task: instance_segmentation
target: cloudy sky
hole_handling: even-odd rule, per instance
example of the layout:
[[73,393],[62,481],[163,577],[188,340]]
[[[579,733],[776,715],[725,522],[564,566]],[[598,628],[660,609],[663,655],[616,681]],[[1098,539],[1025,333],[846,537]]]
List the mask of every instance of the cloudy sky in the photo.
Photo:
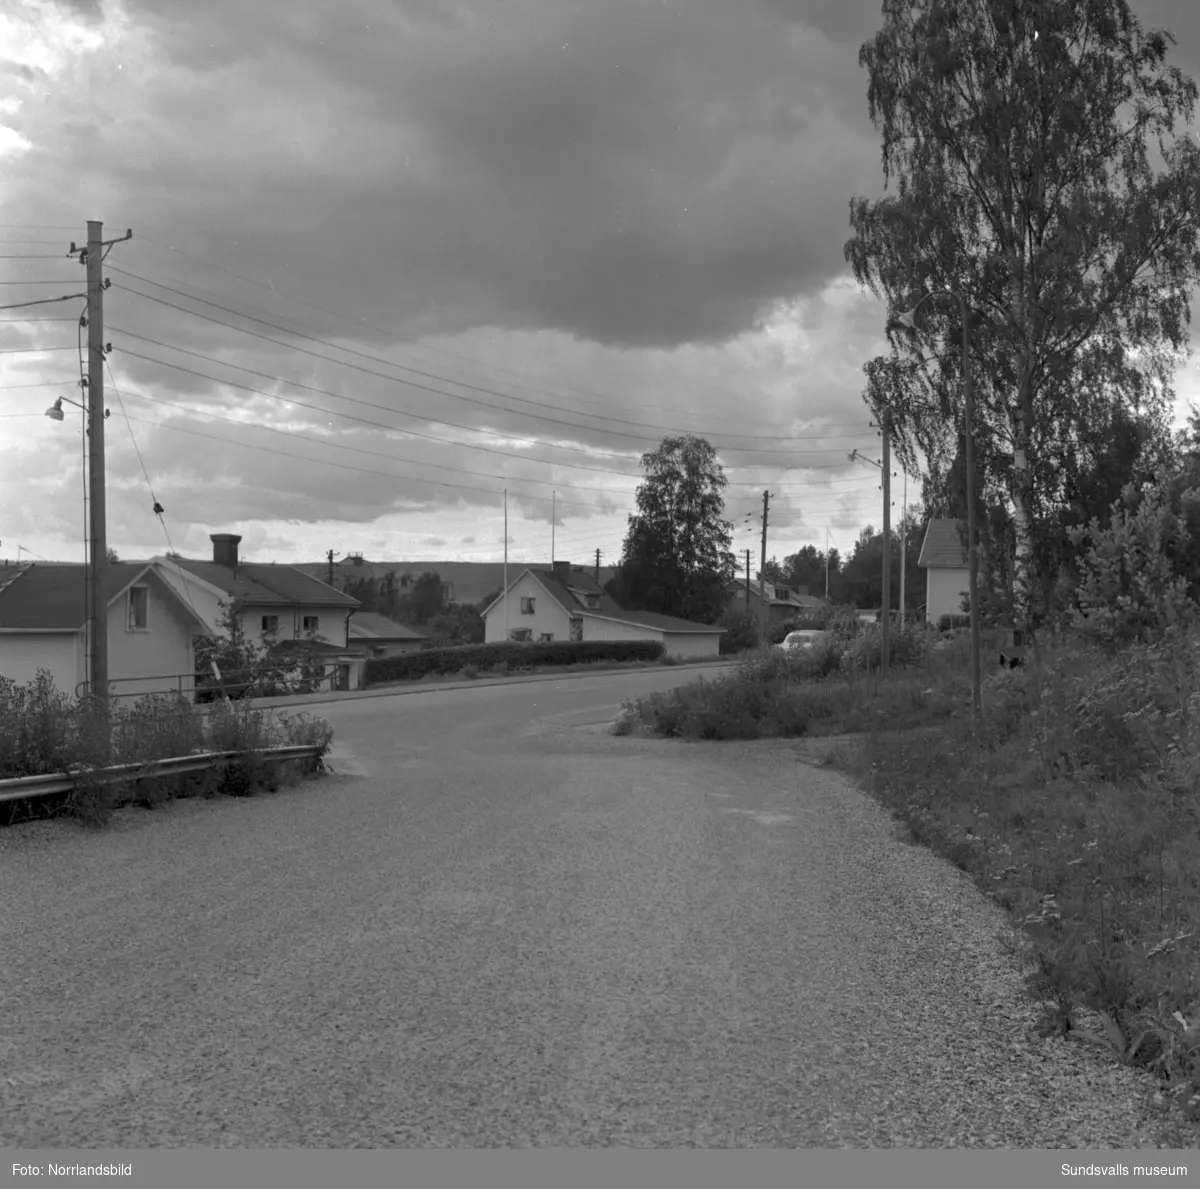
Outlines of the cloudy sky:
[[[881,24],[881,0],[207,0],[89,0],[72,4],[9,2],[0,26],[0,305],[83,292],[83,269],[66,252],[100,218],[106,239],[134,232],[106,258],[105,338],[113,343],[106,429],[108,540],[125,557],[210,553],[209,532],[240,532],[243,557],[289,563],[358,550],[373,559],[500,560],[507,487],[510,560],[548,560],[554,492],[558,558],[617,561],[644,453],[668,433],[699,432],[719,448],[737,550],[758,549],[762,490],[772,491],[768,551],[781,557],[806,543],[849,548],[863,525],[881,523],[877,472],[845,457],[855,447],[879,457],[863,401],[862,363],[886,349],[881,304],[857,289],[842,260],[851,195],[882,193],[878,135],[870,125],[858,48]],[[83,560],[82,419],[69,404],[62,424],[42,415],[57,395],[79,400],[78,299],[0,314],[0,557]],[[1200,77],[1200,10],[1159,0],[1133,4],[1143,23],[1175,31],[1177,65]],[[1191,367],[1179,379],[1181,406],[1200,397]]]

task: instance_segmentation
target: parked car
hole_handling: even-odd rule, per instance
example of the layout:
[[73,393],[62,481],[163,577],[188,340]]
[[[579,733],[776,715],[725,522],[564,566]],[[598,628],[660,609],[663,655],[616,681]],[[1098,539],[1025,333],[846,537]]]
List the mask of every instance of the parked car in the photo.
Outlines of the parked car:
[[828,641],[831,637],[829,632],[815,629],[803,629],[789,633],[782,642],[774,646],[786,652],[808,650],[821,643]]

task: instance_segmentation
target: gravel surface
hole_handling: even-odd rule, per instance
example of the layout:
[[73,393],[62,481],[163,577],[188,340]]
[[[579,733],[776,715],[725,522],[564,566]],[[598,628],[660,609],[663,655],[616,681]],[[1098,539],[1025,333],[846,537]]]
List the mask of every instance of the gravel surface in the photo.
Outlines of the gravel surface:
[[920,1147],[1125,1148],[1154,1145],[1154,1123],[1142,1110],[1146,1081],[1092,1048],[1036,1036],[1036,1009],[1020,1000],[1020,974],[1004,945],[1004,917],[956,869],[904,841],[885,811],[835,773],[802,764],[788,743],[702,744],[603,736],[585,731],[629,691],[627,676],[553,686],[534,684],[340,705],[323,714],[337,727],[344,774],[253,799],[179,802],[153,812],[122,810],[104,833],[54,821],[0,830],[0,1004],[0,1145],[28,1147]]

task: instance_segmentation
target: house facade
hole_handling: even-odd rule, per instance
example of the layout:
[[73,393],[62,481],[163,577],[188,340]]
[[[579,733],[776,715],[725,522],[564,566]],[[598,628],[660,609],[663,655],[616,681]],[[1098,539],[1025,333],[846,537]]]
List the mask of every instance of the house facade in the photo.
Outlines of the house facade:
[[963,543],[958,519],[931,519],[927,527],[918,562],[919,567],[924,568],[927,574],[926,621],[934,625],[943,614],[962,614],[962,602],[969,592],[969,555]]
[[239,535],[224,533],[210,535],[214,548],[211,562],[174,557],[156,557],[153,561],[173,590],[194,610],[202,625],[198,634],[216,638],[226,634],[222,624],[225,603],[235,617],[246,640],[269,649],[319,636],[334,650],[319,649],[328,674],[336,676],[339,688],[356,689],[362,684],[363,656],[350,646],[349,622],[360,602],[294,567],[272,563],[247,563],[238,558]]
[[648,612],[623,610],[601,587],[589,571],[557,560],[550,571],[524,569],[483,612],[486,642],[509,640],[533,643],[564,640],[599,641],[639,640],[663,642],[666,654],[685,659],[719,655],[721,628]]
[[[201,621],[151,563],[107,563],[104,575],[110,693],[123,705],[149,694],[181,693],[190,698],[194,691],[195,658],[194,639]],[[0,569],[0,675],[23,685],[34,680],[39,668],[50,672],[56,688],[72,697],[82,692],[88,679],[86,632],[86,566],[75,564],[38,564]]]
[[[800,618],[807,612],[819,611],[827,606],[826,601],[808,594],[807,587],[797,588],[770,581],[763,581],[763,589],[767,610],[767,626],[774,626]],[[732,581],[727,588],[730,604],[736,609],[748,609],[749,613],[757,619],[761,600],[757,576],[750,584],[748,595],[745,579]]]

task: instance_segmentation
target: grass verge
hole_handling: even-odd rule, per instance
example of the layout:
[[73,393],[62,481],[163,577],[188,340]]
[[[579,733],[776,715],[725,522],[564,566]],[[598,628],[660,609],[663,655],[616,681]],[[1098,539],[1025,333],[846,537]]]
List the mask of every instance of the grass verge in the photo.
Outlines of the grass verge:
[[1042,1007],[1041,1030],[1101,1046],[1120,1061],[1151,1074],[1150,1092],[1178,1125],[1180,1147],[1196,1147],[1200,1132],[1200,934],[1200,633],[1175,631],[1161,644],[1104,649],[1073,636],[1046,645],[1020,669],[999,670],[995,651],[986,648],[982,723],[973,728],[969,712],[969,661],[965,639],[935,650],[928,634],[909,631],[899,639],[888,680],[880,681],[871,638],[799,657],[756,652],[722,678],[628,701],[613,726],[614,734],[647,733],[696,739],[850,735],[827,751],[826,762],[847,771],[905,823],[914,839],[957,865],[1007,910],[1022,935],[1028,995]]
[[[147,696],[131,706],[110,706],[107,733],[96,702],[72,698],[56,689],[49,674],[41,670],[33,683],[24,686],[0,677],[0,780],[77,771],[81,774],[73,793],[0,803],[0,825],[64,812],[87,824],[101,825],[120,805],[137,804],[147,808],[176,797],[217,794],[244,795],[264,789],[271,791],[303,775],[320,771],[322,760],[273,762],[263,754],[268,747],[315,744],[326,754],[334,731],[322,720],[302,714],[284,715],[240,702],[220,702],[200,707],[179,696]],[[203,772],[161,776],[117,783],[102,783],[90,777],[98,768],[210,752],[239,751],[240,757]]]

